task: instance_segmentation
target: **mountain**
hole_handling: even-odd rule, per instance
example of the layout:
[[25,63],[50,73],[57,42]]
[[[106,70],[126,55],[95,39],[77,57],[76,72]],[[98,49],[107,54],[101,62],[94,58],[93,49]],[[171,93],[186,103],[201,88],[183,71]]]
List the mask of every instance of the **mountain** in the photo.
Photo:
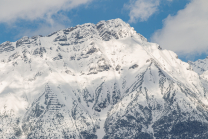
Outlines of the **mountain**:
[[139,34],[131,27],[120,19],[114,19],[107,21],[101,21],[96,24],[89,23],[73,27],[55,32],[47,36],[24,37],[16,42],[4,42],[0,46],[0,138],[25,139],[39,138],[92,139],[159,139],[197,138],[200,139],[208,137],[208,84],[207,80],[193,70],[193,65],[181,61],[174,52],[162,49],[158,44],[147,42],[146,38]]

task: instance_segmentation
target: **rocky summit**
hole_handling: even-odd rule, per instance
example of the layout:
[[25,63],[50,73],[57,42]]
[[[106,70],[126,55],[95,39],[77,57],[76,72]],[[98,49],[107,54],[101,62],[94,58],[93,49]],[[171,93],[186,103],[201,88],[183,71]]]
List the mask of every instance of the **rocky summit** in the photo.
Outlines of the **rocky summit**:
[[16,42],[5,42],[0,45],[0,138],[23,139],[136,139],[204,139],[208,138],[208,75],[207,69],[199,61],[186,63],[180,60],[174,52],[168,50],[164,50],[157,44],[148,42],[145,38],[126,23],[120,19],[115,19],[107,21],[101,21],[96,24],[87,23],[55,32],[47,36],[24,37]]

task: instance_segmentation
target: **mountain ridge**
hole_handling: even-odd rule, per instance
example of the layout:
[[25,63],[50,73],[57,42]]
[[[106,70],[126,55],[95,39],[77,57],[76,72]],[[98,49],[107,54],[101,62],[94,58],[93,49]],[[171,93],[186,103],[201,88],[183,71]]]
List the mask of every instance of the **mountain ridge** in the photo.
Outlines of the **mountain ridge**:
[[[192,65],[181,61],[174,52],[166,50],[162,50],[158,44],[148,42],[142,35],[137,33],[134,29],[120,19],[105,21],[101,21],[96,24],[87,23],[55,32],[47,36],[24,37],[16,42],[6,42],[0,45],[0,106],[1,110],[0,117],[0,138],[74,138],[78,139],[99,138],[109,139],[124,138],[198,138],[204,138],[208,136],[208,121],[207,110],[208,106],[207,87],[208,83],[206,78],[202,78],[199,74],[192,70]],[[192,128],[194,124],[196,128]]]

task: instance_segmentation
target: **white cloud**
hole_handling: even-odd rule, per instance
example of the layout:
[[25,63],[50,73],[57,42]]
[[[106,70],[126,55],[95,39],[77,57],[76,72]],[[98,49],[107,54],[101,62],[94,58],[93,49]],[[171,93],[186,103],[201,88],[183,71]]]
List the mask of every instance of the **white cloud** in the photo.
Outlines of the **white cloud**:
[[190,55],[203,53],[204,52],[208,52],[208,1],[206,0],[193,0],[188,4],[186,5],[185,9],[178,11],[177,15],[173,16],[169,15],[164,21],[164,24],[162,29],[161,30],[157,30],[153,35],[151,39],[151,41],[156,42],[162,46],[160,47],[167,49],[172,50],[178,53],[179,54],[190,54]]
[[130,10],[129,17],[130,15],[130,19],[129,21],[130,23],[134,23],[138,21],[138,20],[141,21],[147,21],[147,19],[157,11],[158,11],[158,7],[160,3],[160,0],[135,0],[137,1],[133,0],[130,0],[130,4],[128,5],[124,5],[124,7]]
[[22,27],[18,27],[18,24],[25,22],[31,23],[35,24],[36,28],[26,28],[26,27],[19,32],[20,33],[16,35],[16,38],[20,38],[23,36],[43,35],[47,35],[55,31],[69,27],[70,19],[66,16],[62,14],[60,14],[64,11],[69,11],[81,5],[87,4],[94,0],[0,0],[0,23],[3,23],[7,25],[11,29],[13,28],[17,30]]
[[48,17],[49,17],[61,10],[70,10],[82,4],[85,4],[91,1],[92,0],[0,0],[0,22],[6,23],[9,22],[13,22],[17,20],[17,19],[30,20],[42,19]]

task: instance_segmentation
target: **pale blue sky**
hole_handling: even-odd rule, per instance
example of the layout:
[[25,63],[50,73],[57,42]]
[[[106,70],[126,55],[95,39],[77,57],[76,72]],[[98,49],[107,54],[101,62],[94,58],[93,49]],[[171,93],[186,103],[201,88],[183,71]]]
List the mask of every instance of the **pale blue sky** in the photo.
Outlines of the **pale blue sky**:
[[[208,19],[206,15],[208,15],[208,4],[207,0],[58,0],[37,0],[33,2],[26,0],[2,0],[0,3],[0,43],[7,41],[15,41],[24,36],[47,35],[58,30],[86,23],[95,23],[95,24],[101,20],[108,20],[118,18],[120,18],[131,25],[139,33],[148,39],[148,41],[159,43],[162,48],[172,50],[178,54],[183,61],[194,60],[206,57],[208,48],[208,40],[204,36],[208,36]],[[196,41],[192,39],[196,37]]]

